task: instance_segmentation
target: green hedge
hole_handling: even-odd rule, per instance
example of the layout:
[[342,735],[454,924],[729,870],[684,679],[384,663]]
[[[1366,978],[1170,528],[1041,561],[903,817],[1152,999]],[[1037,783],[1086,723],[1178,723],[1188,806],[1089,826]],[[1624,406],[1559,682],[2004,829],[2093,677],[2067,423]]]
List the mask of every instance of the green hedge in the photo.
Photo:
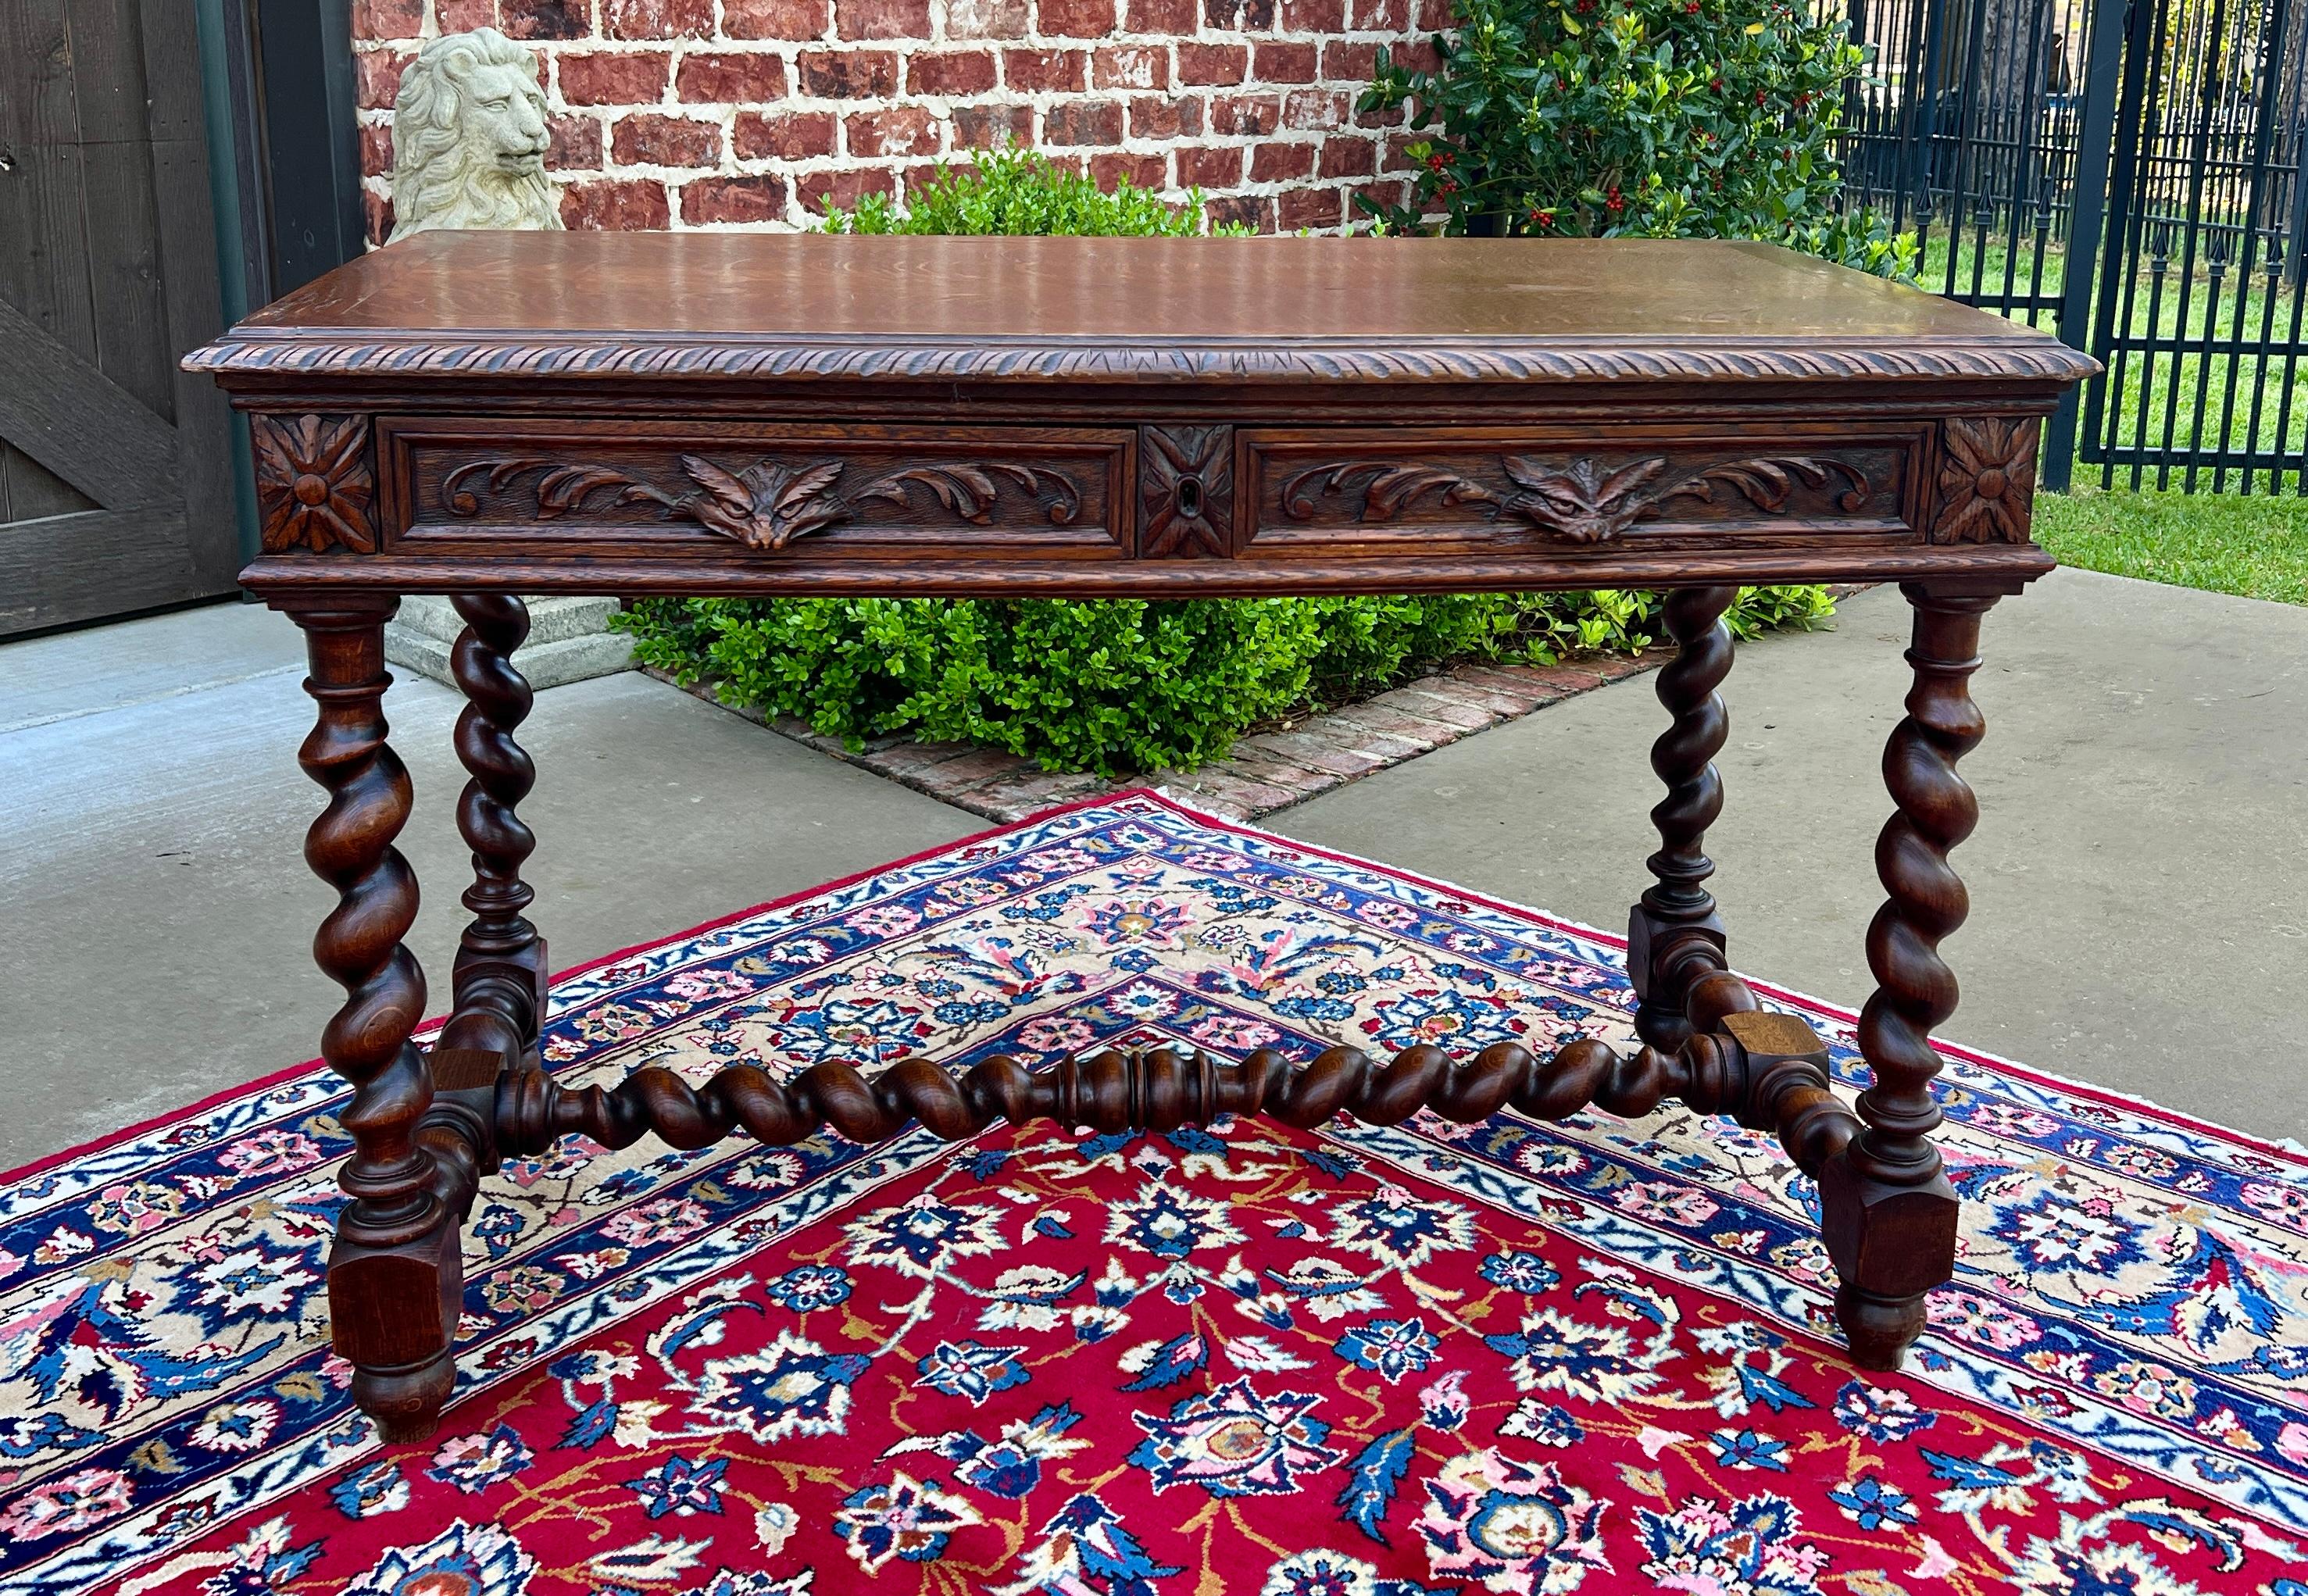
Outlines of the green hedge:
[[[619,617],[643,661],[691,682],[712,676],[726,701],[805,719],[819,733],[851,742],[895,732],[997,746],[1054,768],[1114,775],[1191,767],[1222,755],[1237,734],[1287,712],[1367,695],[1439,661],[1466,656],[1552,663],[1564,653],[1646,648],[1658,637],[1653,595],[1606,591],[1592,594],[1292,598],[1155,602],[787,599],[642,601]],[[972,167],[943,170],[903,214],[879,199],[828,217],[831,228],[856,232],[1193,235],[1205,229],[1199,198],[1177,209],[1125,183],[1110,193],[1029,151],[979,154]],[[1743,637],[1778,624],[1810,624],[1833,613],[1822,588],[1746,590],[1730,617]]]
[[[1200,192],[1193,191],[1185,205],[1174,207],[1151,192],[1122,181],[1109,193],[1083,173],[1057,165],[1038,152],[1012,148],[975,153],[967,167],[941,166],[931,180],[910,196],[910,209],[900,212],[884,194],[867,194],[855,210],[826,210],[826,230],[866,235],[1072,236],[1199,236],[1208,229]],[[1239,225],[1214,228],[1221,236],[1246,235]]]
[[[689,681],[713,676],[725,700],[802,718],[820,733],[851,742],[894,732],[996,746],[1055,768],[1114,775],[1193,766],[1220,756],[1244,730],[1297,708],[1368,695],[1421,666],[1461,656],[1551,663],[1565,651],[1642,648],[1660,638],[1656,596],[1644,592],[1573,594],[1096,602],[842,599],[645,600],[620,620],[635,635],[641,659]],[[1813,624],[1833,611],[1821,588],[1745,589],[1729,619],[1742,637],[1780,623]]]

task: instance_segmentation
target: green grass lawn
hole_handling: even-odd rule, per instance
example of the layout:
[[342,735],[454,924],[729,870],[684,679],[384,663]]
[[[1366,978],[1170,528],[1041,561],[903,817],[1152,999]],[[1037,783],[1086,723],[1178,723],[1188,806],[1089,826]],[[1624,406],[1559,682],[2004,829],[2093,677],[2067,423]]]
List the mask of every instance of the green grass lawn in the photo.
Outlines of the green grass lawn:
[[2035,539],[2066,564],[2149,580],[2308,605],[2308,500],[2294,495],[2237,495],[2082,487],[2071,494],[2038,493],[2034,526]]

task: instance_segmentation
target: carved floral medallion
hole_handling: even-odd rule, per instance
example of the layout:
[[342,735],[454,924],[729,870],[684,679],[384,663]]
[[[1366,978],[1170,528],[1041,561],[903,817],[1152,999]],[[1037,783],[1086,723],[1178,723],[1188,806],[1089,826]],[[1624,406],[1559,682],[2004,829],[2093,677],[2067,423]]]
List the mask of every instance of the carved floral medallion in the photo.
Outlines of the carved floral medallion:
[[1935,543],[2028,542],[2037,466],[2038,424],[2036,418],[1956,417],[1943,423],[1943,453],[1940,476],[1941,508],[1930,537]]
[[261,513],[261,547],[271,553],[302,546],[318,553],[340,546],[359,553],[374,553],[376,544],[371,516],[375,484],[368,454],[369,426],[366,416],[254,416],[251,419],[251,433]]
[[1365,523],[1397,519],[1425,494],[1436,493],[1443,503],[1478,505],[1492,519],[1514,519],[1578,545],[1606,544],[1679,497],[1712,502],[1718,487],[1728,487],[1767,513],[1784,512],[1798,485],[1824,490],[1839,476],[1850,485],[1833,497],[1834,507],[1848,512],[1864,506],[1871,487],[1858,468],[1836,457],[1770,457],[1718,464],[1671,478],[1666,457],[1651,457],[1611,468],[1596,456],[1581,456],[1562,466],[1530,456],[1505,455],[1499,462],[1510,487],[1504,492],[1446,468],[1413,462],[1360,460],[1329,462],[1298,472],[1282,484],[1282,510],[1294,519],[1312,519],[1321,498],[1334,493],[1360,493],[1357,519]]
[[443,502],[453,515],[469,517],[480,513],[481,501],[469,484],[479,476],[489,492],[501,493],[523,474],[539,472],[528,489],[536,516],[547,519],[581,510],[593,495],[615,490],[616,503],[658,503],[670,519],[685,520],[755,549],[781,551],[794,540],[856,519],[872,503],[909,504],[910,489],[920,488],[948,515],[973,525],[991,525],[1005,481],[1032,498],[1038,512],[1052,525],[1070,525],[1081,512],[1077,485],[1057,470],[1005,461],[917,465],[889,470],[844,488],[847,462],[836,458],[791,463],[762,458],[732,469],[697,455],[683,454],[678,464],[694,488],[676,492],[618,469],[525,456],[474,460],[450,471],[440,483]]
[[1141,429],[1140,485],[1141,507],[1141,554],[1150,558],[1196,557],[1223,559],[1228,557],[1233,501],[1232,459],[1233,428],[1222,426],[1148,426]]

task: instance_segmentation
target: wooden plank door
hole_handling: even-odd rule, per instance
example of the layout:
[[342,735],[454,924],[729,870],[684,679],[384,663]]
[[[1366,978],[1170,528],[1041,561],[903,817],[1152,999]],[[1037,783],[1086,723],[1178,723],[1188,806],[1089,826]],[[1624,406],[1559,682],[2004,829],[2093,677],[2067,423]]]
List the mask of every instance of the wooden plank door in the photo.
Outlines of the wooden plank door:
[[216,333],[221,319],[194,9],[186,0],[0,0],[0,636],[231,592],[237,562],[228,411],[211,384],[177,372],[177,356]]

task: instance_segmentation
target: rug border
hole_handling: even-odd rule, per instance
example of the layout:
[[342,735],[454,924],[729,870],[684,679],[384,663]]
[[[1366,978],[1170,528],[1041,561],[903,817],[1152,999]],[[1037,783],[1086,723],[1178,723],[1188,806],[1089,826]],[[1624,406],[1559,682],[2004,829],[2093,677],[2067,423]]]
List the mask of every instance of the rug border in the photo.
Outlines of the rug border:
[[[895,871],[937,859],[1073,814],[1140,800],[1211,830],[1253,839],[1282,850],[1339,862],[1425,890],[1440,889],[1508,914],[1605,945],[1623,948],[1625,938],[1569,919],[1408,870],[1262,829],[1253,823],[1207,813],[1160,789],[1141,786],[1058,804],[1009,823],[985,828],[929,847],[727,914],[692,927],[598,956],[553,975],[556,983],[650,951],[702,938],[723,927]],[[194,1103],[48,1156],[0,1178],[13,1181],[193,1117],[242,1096],[258,1094],[325,1065],[317,1058],[209,1094]],[[2075,1083],[1976,1050],[1933,1042],[1942,1051],[1989,1068],[2056,1085],[2061,1090],[2116,1104],[2176,1125],[2197,1127],[2241,1145],[2267,1146],[2268,1152],[2305,1163],[2308,1157],[2245,1133],[2083,1083]],[[1848,1009],[1759,980],[1757,989],[1848,1021],[1856,1017]],[[288,1498],[277,1497],[245,1506],[218,1523],[244,1523]],[[2207,1499],[2272,1523],[2264,1512],[2227,1502],[2200,1485],[2186,1488]],[[1637,1266],[1714,1298],[1721,1294],[1645,1264]],[[486,1379],[461,1397],[470,1401],[509,1377],[504,1372]],[[1976,1404],[1983,1397],[1932,1382],[1942,1394]],[[164,1552],[131,1562],[121,1572],[151,1569]],[[435,1017],[416,1029],[421,1035],[443,1023]],[[1796,1334],[1818,1341],[1822,1333],[1798,1327]],[[392,1455],[397,1449],[388,1445],[369,1455]],[[2118,1454],[2103,1449],[2102,1455],[2122,1461]],[[1317,1140],[1331,1139],[1318,1126]]]
[[[1012,831],[1130,798],[1148,798],[1201,825],[1263,839],[1402,880],[1435,885],[1493,908],[1624,949],[1626,937],[1443,879],[1276,833],[1244,821],[1204,811],[1157,786],[1137,786],[1089,796],[1040,810],[1017,820],[997,824],[599,956],[551,974],[551,985],[650,949],[709,932],[730,923]],[[2164,1120],[2178,1128],[2211,1133],[2308,1170],[2308,1152],[2152,1102],[1934,1036],[1933,1046],[1977,1066],[2009,1072],[2036,1084]],[[0,1173],[0,1183],[11,1185],[211,1109],[242,1094],[261,1093],[326,1063],[316,1057],[213,1092],[194,1101]],[[1766,993],[1856,1023],[1856,1010],[1751,975],[1750,983]],[[426,1019],[411,1034],[422,1034],[445,1022],[446,1013]]]
[[[1625,949],[1627,937],[1450,880],[1264,829],[1252,824],[1202,811],[1161,788],[1136,788],[1093,801],[1105,802],[1129,796],[1145,796],[1210,828],[1258,837],[1294,849],[1410,882],[1436,886],[1503,913],[1535,919],[1553,928]],[[1931,1046],[1980,1067],[2012,1074],[2035,1084],[2164,1120],[2179,1128],[2217,1134],[2258,1152],[2308,1168],[2307,1151],[2118,1091],[2076,1079],[1934,1035]],[[1820,1010],[1853,1025],[1860,1018],[1857,1010],[1753,975],[1742,975],[1753,988],[1785,1000]],[[1087,805],[1079,802],[1040,812],[1019,823],[1023,826]]]

